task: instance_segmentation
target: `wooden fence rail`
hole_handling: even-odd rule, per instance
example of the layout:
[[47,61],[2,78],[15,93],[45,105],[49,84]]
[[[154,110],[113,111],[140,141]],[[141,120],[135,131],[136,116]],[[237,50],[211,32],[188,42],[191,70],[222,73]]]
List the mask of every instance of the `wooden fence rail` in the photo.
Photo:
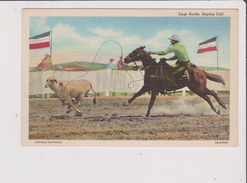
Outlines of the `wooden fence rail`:
[[[100,92],[105,92],[105,96],[109,96],[110,92],[138,92],[143,85],[143,79],[144,71],[128,71],[128,72],[121,70],[116,70],[104,69],[106,70],[88,71],[50,71],[52,70],[45,71],[29,72],[29,95],[40,95],[40,94],[44,97],[45,94],[50,94],[55,93],[48,88],[45,88],[46,81],[49,77],[54,76],[57,80],[62,81],[66,81],[83,79],[87,80],[91,82],[95,91],[99,93]],[[225,85],[208,80],[207,86],[210,90],[221,91],[230,91],[230,71],[207,71],[211,73],[220,75],[225,81]],[[183,91],[184,96],[186,92],[190,90],[186,87],[177,91]]]

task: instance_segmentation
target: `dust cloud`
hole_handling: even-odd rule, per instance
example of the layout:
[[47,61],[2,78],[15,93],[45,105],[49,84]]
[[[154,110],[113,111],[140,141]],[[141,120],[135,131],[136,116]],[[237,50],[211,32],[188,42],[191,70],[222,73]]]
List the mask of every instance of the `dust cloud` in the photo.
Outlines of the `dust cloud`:
[[[173,103],[170,105],[155,106],[155,103],[152,110],[150,110],[154,113],[158,113],[175,114],[194,115],[217,115],[211,108],[207,102],[202,99],[198,97],[198,99],[193,98],[189,97],[181,97],[174,99]],[[219,105],[217,101],[212,98],[211,99],[214,107],[217,107],[215,108],[220,109],[221,115],[229,115],[229,109],[225,109]],[[229,105],[226,104],[227,108],[229,108]]]

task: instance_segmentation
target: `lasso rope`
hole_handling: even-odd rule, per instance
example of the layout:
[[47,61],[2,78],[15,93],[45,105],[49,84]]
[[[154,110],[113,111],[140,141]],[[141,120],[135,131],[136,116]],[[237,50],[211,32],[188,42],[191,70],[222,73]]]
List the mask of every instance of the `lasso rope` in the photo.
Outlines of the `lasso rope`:
[[[106,42],[102,43],[95,56],[88,70],[89,71],[85,71],[87,72],[81,76],[77,77],[76,77],[68,82],[65,87],[66,88],[69,83],[79,78],[81,78],[85,76],[91,69],[95,61],[97,56],[98,56],[99,51],[101,50],[102,46],[109,42],[113,42],[119,45],[119,46],[121,50],[121,56],[123,59],[123,50],[121,45],[116,41],[112,40],[107,40],[109,41],[104,41]],[[128,83],[128,87],[130,88],[130,83],[133,83],[133,87],[132,88],[134,87],[134,81],[132,77],[128,72],[124,65],[123,66],[123,67],[128,74],[132,80],[132,81]]]

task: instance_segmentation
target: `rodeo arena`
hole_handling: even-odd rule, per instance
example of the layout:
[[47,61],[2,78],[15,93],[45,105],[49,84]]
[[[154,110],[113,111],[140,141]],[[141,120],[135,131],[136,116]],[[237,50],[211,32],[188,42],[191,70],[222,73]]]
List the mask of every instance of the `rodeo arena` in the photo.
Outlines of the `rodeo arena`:
[[[143,47],[137,48],[142,52],[135,57],[139,57],[139,66],[127,62],[131,60],[130,55],[119,55],[119,61],[113,60],[109,55],[109,63],[104,64],[100,63],[80,61],[72,61],[68,63],[56,64],[52,65],[52,52],[51,31],[29,38],[29,50],[50,47],[50,53],[44,53],[44,58],[37,66],[29,68],[29,139],[96,140],[225,140],[229,139],[229,132],[230,70],[226,69],[209,67],[196,67],[204,72],[211,74],[206,81],[206,86],[209,90],[208,96],[200,95],[191,90],[186,86],[176,89],[169,90],[166,94],[156,93],[150,89],[145,90],[136,98],[131,98],[135,95],[146,85],[151,85],[144,82],[145,74],[150,66],[146,67],[144,63],[140,65],[142,57],[146,52]],[[209,78],[216,75],[224,81],[216,82]],[[78,85],[75,90],[71,85]],[[61,95],[59,88],[63,86]],[[215,39],[211,39],[204,42],[209,42]],[[158,63],[159,59],[154,61]]]

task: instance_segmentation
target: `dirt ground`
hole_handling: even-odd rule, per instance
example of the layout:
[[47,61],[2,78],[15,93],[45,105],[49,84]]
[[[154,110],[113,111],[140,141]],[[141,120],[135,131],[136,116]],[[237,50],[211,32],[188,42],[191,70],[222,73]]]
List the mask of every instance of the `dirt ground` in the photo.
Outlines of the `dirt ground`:
[[228,109],[225,109],[218,105],[216,101],[212,98],[211,99],[215,106],[221,110],[221,115],[215,114],[204,100],[197,96],[158,96],[152,109],[150,117],[144,120],[140,117],[146,113],[150,97],[148,96],[142,96],[133,101],[127,108],[121,104],[132,97],[128,96],[126,97],[98,97],[96,105],[93,105],[93,98],[88,97],[83,100],[83,105],[77,108],[83,112],[82,116],[76,116],[76,112],[66,113],[67,106],[62,106],[59,99],[30,99],[29,106],[29,136],[30,140],[84,140],[228,140],[230,128],[229,115],[229,96],[219,96],[225,103]]

